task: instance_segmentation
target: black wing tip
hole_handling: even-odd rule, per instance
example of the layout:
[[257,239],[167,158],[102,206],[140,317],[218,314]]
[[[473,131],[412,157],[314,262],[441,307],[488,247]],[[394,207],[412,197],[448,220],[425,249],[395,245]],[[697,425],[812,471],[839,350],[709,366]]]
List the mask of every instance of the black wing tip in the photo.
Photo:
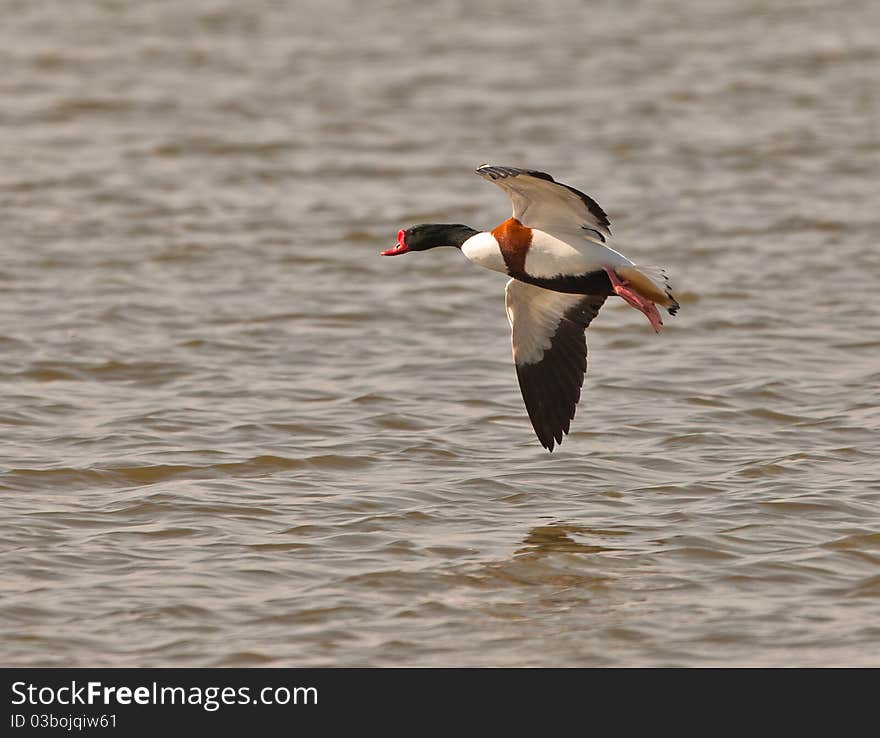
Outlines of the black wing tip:
[[[515,364],[516,373],[527,412],[535,433],[542,446],[551,453],[556,446],[561,446],[563,439],[570,431],[571,423],[575,417],[587,371],[588,359],[588,349],[584,332],[605,302],[605,295],[585,295],[575,306],[566,311],[551,340],[551,349],[539,362],[530,364]],[[556,398],[549,402],[541,397],[548,397],[547,393]]]
[[481,176],[486,176],[493,180],[502,179],[509,177],[514,177],[520,175],[527,175],[546,180],[546,181],[555,182],[554,178],[550,175],[544,172],[536,170],[505,166],[501,166],[484,164],[478,167],[474,172]]
[[580,381],[574,384],[566,397],[561,397],[561,404],[551,404],[540,400],[535,391],[538,386],[543,386],[546,380],[532,381],[529,377],[531,365],[515,365],[528,416],[536,436],[543,447],[552,453],[555,446],[561,446],[564,438],[570,432],[571,422],[575,416],[585,374],[586,366],[581,370]]
[[599,224],[610,232],[610,222],[604,209],[591,197],[573,187],[557,181],[548,173],[537,170],[505,166],[484,164],[475,169],[476,174],[495,180],[522,175],[530,176],[551,182],[567,189],[580,198],[589,211],[596,219]]
[[558,434],[558,438],[551,435],[549,438],[543,438],[535,432],[542,446],[550,453],[561,447],[563,441],[569,432],[567,430],[563,433]]
[[556,183],[569,190],[580,198],[589,211],[596,219],[599,224],[604,227],[610,232],[610,221],[605,211],[594,199],[582,192],[568,185],[561,183]]
[[561,446],[564,435],[560,433],[555,434],[551,431],[544,429],[542,433],[537,432],[539,431],[535,427],[535,432],[538,439],[542,446],[550,453],[554,452],[554,448]]

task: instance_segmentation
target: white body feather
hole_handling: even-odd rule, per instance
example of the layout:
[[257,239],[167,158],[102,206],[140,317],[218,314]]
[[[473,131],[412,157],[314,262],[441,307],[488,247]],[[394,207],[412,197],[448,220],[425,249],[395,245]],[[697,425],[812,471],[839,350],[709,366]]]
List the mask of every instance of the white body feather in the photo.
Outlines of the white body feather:
[[480,266],[507,274],[507,268],[497,240],[490,232],[480,232],[466,240],[460,249],[470,261]]
[[525,271],[530,275],[541,278],[562,275],[579,275],[600,270],[607,266],[629,266],[633,263],[621,254],[588,238],[574,238],[570,236],[560,238],[538,229],[533,229],[532,241],[525,260]]
[[[607,266],[632,266],[633,262],[618,252],[588,238],[564,240],[537,229],[533,229],[531,243],[525,259],[525,270],[529,275],[539,278],[550,278],[560,275],[579,275],[601,270]],[[468,259],[477,265],[507,274],[507,267],[498,242],[491,232],[481,232],[471,237],[462,245],[461,250]]]

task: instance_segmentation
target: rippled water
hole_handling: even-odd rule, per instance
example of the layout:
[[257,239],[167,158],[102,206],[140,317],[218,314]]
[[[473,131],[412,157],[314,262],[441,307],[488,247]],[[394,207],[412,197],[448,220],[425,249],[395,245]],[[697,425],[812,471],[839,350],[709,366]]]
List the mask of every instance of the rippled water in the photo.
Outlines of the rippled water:
[[[6,0],[0,39],[0,329],[3,448],[0,482],[0,609],[3,665],[880,665],[880,306],[877,301],[880,170],[880,4],[869,2],[402,3],[77,0],[67,4]],[[399,227],[431,219],[491,228],[510,213],[504,194],[470,173],[481,162],[537,167],[592,194],[610,213],[617,247],[639,262],[664,264],[677,283],[683,309],[658,338],[639,313],[611,299],[589,331],[590,371],[572,434],[552,456],[539,447],[528,423],[511,365],[502,276],[474,268],[452,250],[380,260]]]

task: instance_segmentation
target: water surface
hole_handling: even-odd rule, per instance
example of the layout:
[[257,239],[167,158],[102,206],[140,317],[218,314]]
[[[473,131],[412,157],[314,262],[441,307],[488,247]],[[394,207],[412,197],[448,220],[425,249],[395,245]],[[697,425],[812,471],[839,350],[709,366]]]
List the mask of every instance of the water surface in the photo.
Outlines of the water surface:
[[[0,475],[0,653],[6,666],[441,666],[880,665],[880,334],[878,216],[880,156],[879,5],[869,2],[404,3],[211,1],[133,3],[87,0],[64,4],[7,0],[0,40],[0,421],[4,433]],[[540,168],[589,193],[609,211],[617,247],[638,262],[667,266],[683,306],[658,337],[639,313],[610,299],[589,331],[590,371],[571,436],[550,456],[533,437],[511,365],[502,276],[474,268],[452,250],[380,260],[400,227],[432,219],[491,228],[510,214],[505,195],[470,172],[483,162]]]

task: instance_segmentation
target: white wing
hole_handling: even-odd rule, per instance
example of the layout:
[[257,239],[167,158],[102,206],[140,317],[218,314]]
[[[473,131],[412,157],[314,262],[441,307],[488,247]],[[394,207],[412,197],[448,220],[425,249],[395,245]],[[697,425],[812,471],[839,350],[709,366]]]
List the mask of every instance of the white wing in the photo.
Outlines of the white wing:
[[511,326],[513,357],[522,394],[532,425],[541,444],[552,452],[555,443],[561,443],[564,434],[569,432],[570,422],[574,416],[587,366],[587,347],[584,332],[605,301],[605,295],[580,295],[554,292],[513,279],[506,286],[506,311]]
[[605,212],[591,197],[567,185],[555,181],[550,175],[543,172],[500,166],[483,165],[476,169],[476,173],[497,185],[507,193],[513,203],[513,217],[525,226],[551,233],[571,233],[579,230],[581,237],[603,244],[611,235],[609,221]]

